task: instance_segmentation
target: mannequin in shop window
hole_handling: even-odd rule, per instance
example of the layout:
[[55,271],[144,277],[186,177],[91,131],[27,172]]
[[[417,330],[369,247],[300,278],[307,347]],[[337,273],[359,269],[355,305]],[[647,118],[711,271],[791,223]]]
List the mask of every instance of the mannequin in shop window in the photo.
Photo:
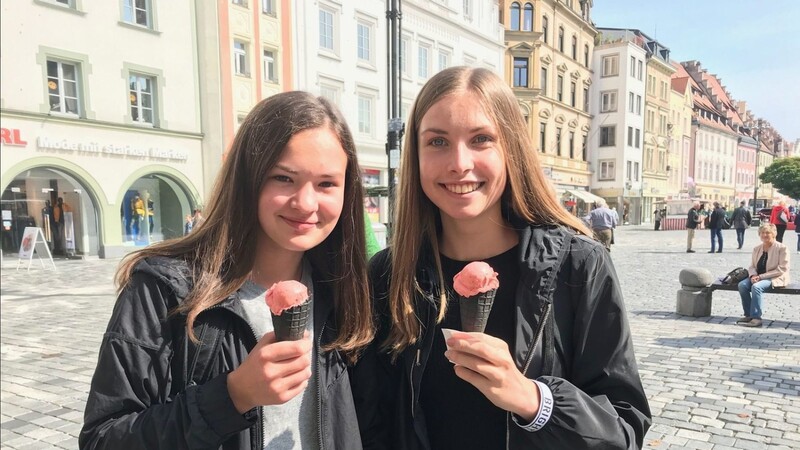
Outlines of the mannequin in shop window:
[[139,239],[141,234],[141,228],[145,214],[145,209],[144,202],[138,193],[134,197],[131,202],[131,209],[133,217],[133,222],[132,229],[135,239]]
[[54,252],[60,252],[65,250],[64,248],[63,241],[64,219],[65,205],[62,197],[58,197],[55,205],[52,209],[52,218],[53,231],[52,229],[53,237],[53,242]]
[[149,231],[151,238],[153,233],[154,227],[154,201],[148,198],[147,203],[147,211],[149,227]]
[[45,205],[42,209],[42,226],[44,227],[44,231],[45,237],[48,242],[52,251],[54,242],[55,222],[54,213],[53,207],[50,200],[46,200]]

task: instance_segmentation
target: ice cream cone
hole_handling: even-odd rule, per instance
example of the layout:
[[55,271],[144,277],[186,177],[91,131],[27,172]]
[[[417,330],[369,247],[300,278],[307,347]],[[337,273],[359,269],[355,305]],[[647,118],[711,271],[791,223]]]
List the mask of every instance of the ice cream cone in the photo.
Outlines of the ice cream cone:
[[307,327],[311,301],[307,301],[299,305],[286,309],[279,315],[272,313],[272,318],[275,335],[277,341],[288,341],[301,340]]
[[487,291],[470,297],[459,296],[461,297],[459,304],[461,320],[461,330],[467,332],[484,332],[491,310],[497,289],[491,289]]

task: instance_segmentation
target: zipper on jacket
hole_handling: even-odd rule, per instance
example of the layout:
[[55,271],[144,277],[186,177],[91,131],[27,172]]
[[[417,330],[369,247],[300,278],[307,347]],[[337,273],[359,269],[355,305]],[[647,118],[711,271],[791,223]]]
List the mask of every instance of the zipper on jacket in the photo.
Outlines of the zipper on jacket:
[[[319,449],[323,450],[324,446],[323,441],[322,409],[321,398],[320,367],[315,367],[316,369],[314,372],[316,380],[317,390],[317,411],[318,429]],[[317,343],[316,352],[320,352],[322,338],[326,324],[326,321],[324,321],[320,330],[319,336],[317,336]],[[317,358],[312,363],[316,365],[320,356],[317,353]],[[312,356],[315,350],[312,349]]]
[[412,365],[410,373],[411,400],[411,404],[412,410],[411,409],[412,418],[415,418],[415,408],[416,410],[415,400],[414,377],[413,379],[414,371],[414,367],[420,365],[421,348],[420,350],[419,347],[416,351],[415,361]]
[[[533,344],[528,356],[523,367],[522,373],[524,377],[535,354],[535,350],[542,337],[545,323],[548,319],[550,310],[552,306],[549,302],[545,304],[544,311],[542,315],[542,319],[538,325],[536,334],[534,338]],[[510,450],[510,432],[511,412],[507,412],[506,423],[506,450]]]

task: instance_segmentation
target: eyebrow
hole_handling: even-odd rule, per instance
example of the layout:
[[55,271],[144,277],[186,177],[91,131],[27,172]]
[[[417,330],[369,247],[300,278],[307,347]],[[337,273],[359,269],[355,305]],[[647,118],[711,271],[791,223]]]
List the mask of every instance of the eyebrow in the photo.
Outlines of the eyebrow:
[[[279,169],[294,175],[298,175],[299,171],[292,169],[285,165],[279,163],[275,165],[275,168]],[[335,172],[331,173],[325,173],[318,176],[325,178],[335,178],[344,175],[340,172]]]
[[[437,134],[448,135],[449,133],[445,130],[440,129],[436,128],[428,128],[421,131],[421,134],[428,133],[433,133]],[[481,126],[475,127],[469,130],[468,129],[468,133],[474,133],[479,131],[486,130],[494,132],[490,125],[483,125]]]

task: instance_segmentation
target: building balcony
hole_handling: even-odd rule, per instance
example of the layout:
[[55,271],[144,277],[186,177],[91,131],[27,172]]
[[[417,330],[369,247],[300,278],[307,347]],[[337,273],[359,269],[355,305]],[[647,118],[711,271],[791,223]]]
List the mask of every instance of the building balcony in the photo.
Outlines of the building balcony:
[[533,44],[536,46],[541,45],[542,41],[542,33],[537,31],[530,31],[514,30],[514,31],[506,29],[505,31],[504,38],[507,44],[514,42],[525,42]]

